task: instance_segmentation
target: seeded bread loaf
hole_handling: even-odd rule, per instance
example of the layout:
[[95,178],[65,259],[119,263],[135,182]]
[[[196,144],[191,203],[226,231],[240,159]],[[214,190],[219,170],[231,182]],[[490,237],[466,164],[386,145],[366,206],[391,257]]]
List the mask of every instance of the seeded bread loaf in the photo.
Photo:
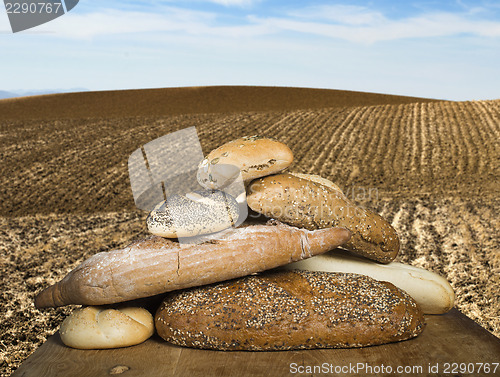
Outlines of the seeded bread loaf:
[[251,182],[247,191],[247,203],[252,210],[291,225],[311,230],[335,226],[344,227],[352,232],[352,237],[343,247],[359,255],[384,263],[388,263],[395,259],[399,251],[399,238],[394,228],[381,216],[364,208],[356,206],[339,190],[314,181],[310,178],[306,179],[286,173],[258,178]]
[[258,351],[361,347],[399,341],[417,336],[424,328],[423,315],[415,301],[406,293],[387,282],[380,282],[363,275],[296,270],[292,271],[273,271],[221,283],[168,294],[155,315],[155,326],[159,335],[167,341],[180,346],[220,350],[247,350]]

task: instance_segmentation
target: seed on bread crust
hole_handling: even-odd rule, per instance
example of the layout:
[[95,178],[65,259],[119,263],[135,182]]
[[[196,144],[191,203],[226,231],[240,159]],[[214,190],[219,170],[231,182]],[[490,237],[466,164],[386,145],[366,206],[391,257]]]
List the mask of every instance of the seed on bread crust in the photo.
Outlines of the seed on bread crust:
[[257,179],[251,182],[247,190],[247,203],[252,210],[291,225],[312,230],[338,226],[344,227],[352,232],[352,238],[344,247],[352,252],[383,263],[388,263],[396,257],[399,251],[399,238],[394,228],[378,214],[357,206],[353,203],[337,188],[319,183],[315,180],[302,178],[293,174],[283,173]]
[[157,205],[149,215],[146,222],[150,233],[167,238],[188,237],[206,234],[213,233],[229,228],[237,222],[239,214],[239,209],[238,204],[232,196],[224,192],[215,190],[201,190],[183,195],[172,195]]
[[417,336],[423,329],[424,324],[422,312],[414,300],[406,293],[387,282],[380,282],[363,275],[294,270],[267,272],[213,285],[170,293],[165,299],[156,314],[156,327],[159,335],[168,341],[181,346],[222,350],[250,350],[257,351],[360,347],[404,340]]

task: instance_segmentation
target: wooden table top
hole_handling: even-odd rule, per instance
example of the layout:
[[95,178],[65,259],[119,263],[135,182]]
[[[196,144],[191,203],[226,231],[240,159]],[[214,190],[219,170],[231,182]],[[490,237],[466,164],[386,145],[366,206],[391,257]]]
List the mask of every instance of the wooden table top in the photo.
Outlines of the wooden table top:
[[355,349],[330,349],[265,352],[230,352],[201,350],[178,347],[165,342],[156,335],[140,345],[125,348],[105,350],[77,350],[64,346],[58,333],[51,337],[19,367],[13,377],[43,376],[86,377],[120,375],[127,377],[136,376],[161,377],[174,376],[280,376],[303,375],[378,376],[390,375],[395,376],[444,376],[500,376],[500,340],[454,308],[445,315],[426,315],[426,327],[421,335],[408,341]]

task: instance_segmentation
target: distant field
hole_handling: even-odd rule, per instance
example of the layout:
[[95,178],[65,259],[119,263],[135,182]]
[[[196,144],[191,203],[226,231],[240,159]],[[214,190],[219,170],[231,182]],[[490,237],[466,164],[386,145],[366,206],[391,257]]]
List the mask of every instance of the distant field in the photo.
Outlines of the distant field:
[[398,104],[435,101],[431,99],[363,92],[322,89],[277,87],[233,86],[213,86],[211,87],[200,87],[106,91],[57,94],[0,100],[0,121],[5,120],[51,119],[106,118],[144,116],[149,117],[156,116],[210,113],[231,113],[251,111],[285,111],[301,109],[354,106],[366,106],[384,104]]
[[451,102],[363,93],[289,88],[215,87],[162,90],[55,95],[0,101],[0,273],[5,278],[0,281],[0,334],[0,374],[11,372],[53,333],[73,307],[37,311],[33,305],[33,298],[41,289],[61,279],[66,273],[92,254],[120,247],[146,234],[145,213],[135,208],[128,177],[127,164],[129,155],[143,144],[176,130],[196,126],[204,153],[237,137],[257,134],[276,138],[290,146],[296,159],[290,170],[319,174],[338,183],[354,201],[379,213],[395,226],[401,241],[400,261],[437,272],[449,280],[456,292],[456,307],[495,335],[500,337],[500,252],[499,216],[500,208],[500,100],[472,102]]

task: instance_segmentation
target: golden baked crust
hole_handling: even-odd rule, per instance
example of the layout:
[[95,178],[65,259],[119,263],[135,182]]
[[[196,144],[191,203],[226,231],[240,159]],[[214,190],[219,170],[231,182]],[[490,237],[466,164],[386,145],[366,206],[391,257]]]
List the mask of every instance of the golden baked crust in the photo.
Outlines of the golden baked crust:
[[290,174],[299,178],[309,180],[316,183],[326,186],[337,191],[344,196],[345,196],[340,187],[335,183],[329,180],[318,175],[293,172],[288,172],[288,174]]
[[308,179],[303,179],[291,174],[285,173],[257,179],[251,182],[247,191],[247,203],[252,210],[291,225],[310,230],[332,227],[344,227],[352,232],[352,238],[343,247],[359,255],[384,263],[388,263],[396,258],[400,247],[399,238],[394,228],[383,218],[377,214],[354,204],[340,191]]
[[[240,169],[242,180],[247,181],[282,171],[292,164],[293,160],[293,154],[289,147],[282,143],[276,140],[268,138],[256,136],[251,136],[234,140],[227,143],[210,152],[206,158],[200,164],[200,169],[198,173],[198,181],[204,187],[213,188],[209,179],[212,168],[223,164],[234,165]],[[215,188],[219,187],[215,184]]]
[[126,347],[138,344],[144,341],[153,335],[154,331],[154,327],[153,318],[149,311],[143,308],[130,306],[111,308],[89,306],[75,310],[61,323],[60,332],[61,339],[65,345],[73,348],[84,349],[104,349],[111,348]]
[[217,284],[168,294],[155,315],[155,324],[158,334],[167,341],[182,346],[221,350],[252,350],[256,351],[362,347],[404,340],[417,336],[424,328],[423,314],[414,300],[406,293],[390,283],[377,281],[364,275],[295,270],[291,271],[273,271]]

